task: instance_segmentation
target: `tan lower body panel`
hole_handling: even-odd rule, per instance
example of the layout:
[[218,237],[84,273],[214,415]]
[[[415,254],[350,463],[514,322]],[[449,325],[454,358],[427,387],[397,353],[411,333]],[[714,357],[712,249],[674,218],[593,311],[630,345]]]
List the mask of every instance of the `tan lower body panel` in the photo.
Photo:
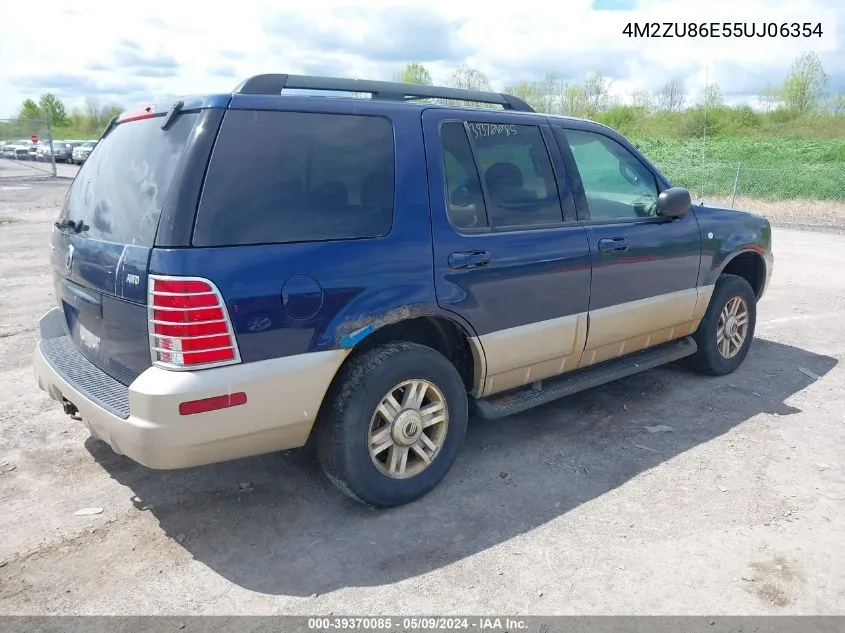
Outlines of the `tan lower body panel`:
[[695,333],[707,307],[714,287],[711,285],[665,294],[590,312],[588,337],[585,349],[578,367],[584,367],[616,358]]
[[[130,416],[124,419],[100,407],[57,373],[44,356],[39,345],[34,353],[34,370],[40,387],[56,400],[68,399],[76,406],[92,434],[110,444],[115,451],[151,468],[170,469],[207,464],[301,446],[306,442],[326,392],[339,367],[348,354],[347,349],[319,352],[191,372],[170,371],[151,366],[129,385]],[[178,406],[182,402],[235,393],[246,392],[247,400],[244,405],[192,415],[180,415]],[[52,333],[43,324],[42,332]]]
[[563,373],[576,368],[585,344],[587,331],[587,313],[573,315],[498,331],[479,337],[478,342],[483,348],[486,361],[486,375],[480,396],[485,396]]
[[475,338],[471,341],[475,358],[476,382],[472,395],[483,397],[632,353],[695,333],[705,313],[714,289],[712,284],[597,310],[589,314],[583,313],[499,331]]

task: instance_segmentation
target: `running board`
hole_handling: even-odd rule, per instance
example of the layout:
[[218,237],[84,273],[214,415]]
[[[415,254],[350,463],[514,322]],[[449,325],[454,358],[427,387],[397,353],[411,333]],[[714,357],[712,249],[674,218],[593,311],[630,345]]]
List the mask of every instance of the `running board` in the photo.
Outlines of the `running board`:
[[476,412],[482,418],[491,420],[522,412],[537,406],[619,379],[639,373],[694,354],[697,350],[697,344],[691,336],[663,344],[623,357],[541,381],[538,388],[536,383],[474,401]]

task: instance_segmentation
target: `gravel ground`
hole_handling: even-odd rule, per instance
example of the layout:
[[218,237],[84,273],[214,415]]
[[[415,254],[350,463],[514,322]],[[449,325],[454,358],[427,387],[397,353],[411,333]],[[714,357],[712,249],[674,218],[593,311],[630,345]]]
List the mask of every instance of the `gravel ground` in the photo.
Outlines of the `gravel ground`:
[[704,202],[719,205],[723,205],[729,208],[746,209],[765,216],[771,221],[774,226],[815,231],[833,232],[840,234],[845,233],[845,184],[843,184],[842,195],[842,200],[838,201],[792,200],[787,201],[769,202],[754,199],[739,197],[735,200],[728,198],[708,198]]
[[[497,422],[472,421],[464,450],[446,480],[422,501],[390,511],[370,511],[333,491],[306,450],[175,472],[153,472],[111,452],[37,389],[30,369],[36,318],[54,304],[47,266],[47,236],[67,182],[0,190],[0,520],[0,614],[480,614],[845,614],[845,373],[840,362],[845,354],[845,240],[839,235],[781,229],[775,231],[776,270],[769,292],[761,303],[756,341],[744,365],[732,376],[706,380],[677,365],[660,368]],[[75,510],[102,507],[101,515],[74,516]],[[645,426],[670,425],[672,432],[650,433]]]

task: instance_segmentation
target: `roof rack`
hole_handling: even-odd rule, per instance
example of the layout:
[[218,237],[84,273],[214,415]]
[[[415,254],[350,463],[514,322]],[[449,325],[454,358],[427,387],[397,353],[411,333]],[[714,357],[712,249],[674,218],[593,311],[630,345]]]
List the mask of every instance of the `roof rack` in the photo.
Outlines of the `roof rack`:
[[302,75],[274,74],[262,74],[251,77],[240,84],[235,90],[235,94],[270,95],[279,95],[285,89],[297,89],[363,93],[370,93],[373,99],[400,101],[410,101],[423,98],[443,99],[493,104],[500,105],[507,110],[527,112],[536,112],[533,108],[520,98],[508,94],[473,90],[392,82]]

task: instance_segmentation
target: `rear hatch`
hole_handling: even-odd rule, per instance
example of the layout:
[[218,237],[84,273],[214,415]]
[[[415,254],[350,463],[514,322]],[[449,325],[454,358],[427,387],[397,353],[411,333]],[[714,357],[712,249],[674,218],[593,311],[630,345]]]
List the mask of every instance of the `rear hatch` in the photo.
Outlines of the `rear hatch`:
[[64,313],[68,334],[81,353],[93,364],[126,386],[151,364],[147,317],[147,269],[165,199],[200,112],[182,112],[162,130],[163,117],[146,114],[120,122],[102,139],[81,168],[71,187],[51,238],[51,262],[58,304]]

